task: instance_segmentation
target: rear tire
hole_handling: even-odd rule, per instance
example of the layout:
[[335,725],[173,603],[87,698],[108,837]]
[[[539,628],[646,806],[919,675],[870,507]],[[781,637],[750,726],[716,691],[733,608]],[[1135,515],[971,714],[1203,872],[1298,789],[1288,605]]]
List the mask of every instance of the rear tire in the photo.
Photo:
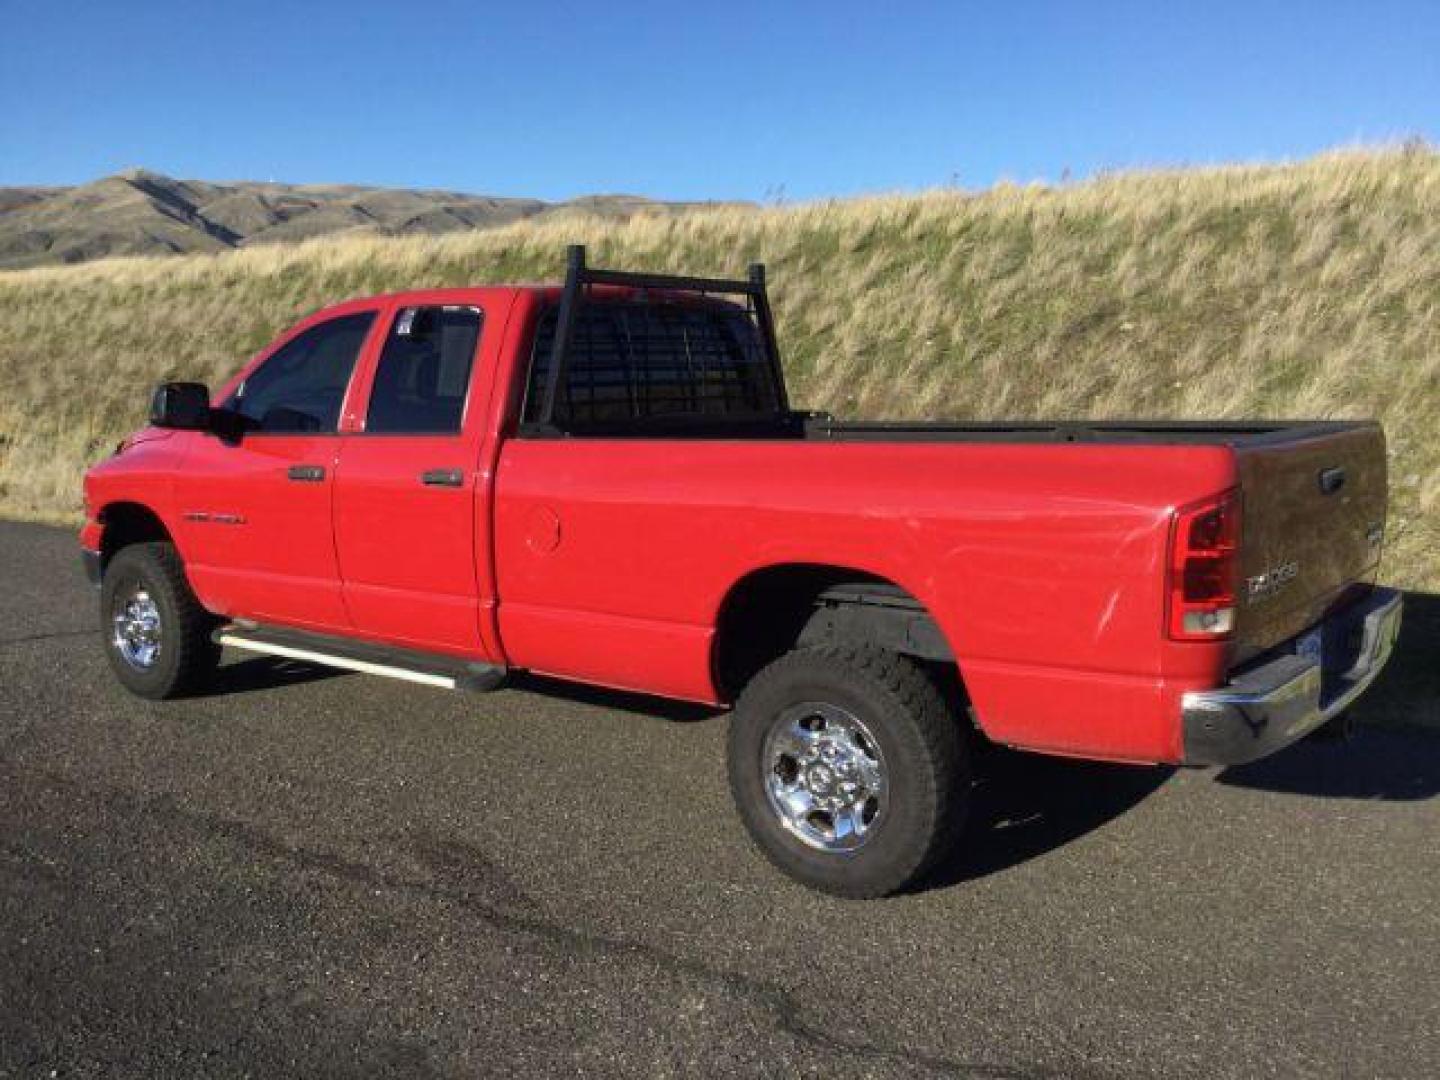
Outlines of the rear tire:
[[201,605],[190,588],[177,552],[169,543],[141,543],[125,547],[110,560],[102,578],[100,620],[107,657],[119,681],[135,695],[149,699],[168,699],[193,693],[207,685],[219,664],[220,648],[210,637],[216,621]]
[[876,648],[828,646],[791,652],[763,669],[743,691],[732,719],[728,749],[729,780],[739,813],[756,844],[773,864],[798,881],[828,893],[853,898],[880,897],[914,884],[952,850],[962,827],[971,789],[968,744],[935,684],[910,660]]

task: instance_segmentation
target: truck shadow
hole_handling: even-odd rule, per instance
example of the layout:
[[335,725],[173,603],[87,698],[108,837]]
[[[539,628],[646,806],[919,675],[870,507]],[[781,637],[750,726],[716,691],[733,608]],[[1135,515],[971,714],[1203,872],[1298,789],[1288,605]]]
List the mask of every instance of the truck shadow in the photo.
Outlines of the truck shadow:
[[978,765],[978,777],[959,852],[918,887],[921,892],[987,876],[1056,850],[1126,813],[1166,782],[1176,771],[1170,767],[1121,765],[1065,759],[987,747]]
[[1361,725],[1350,740],[1309,740],[1261,761],[1224,770],[1216,778],[1216,782],[1228,786],[1312,797],[1396,801],[1425,800],[1440,793],[1440,732],[1392,729]]
[[1440,737],[1440,595],[1407,590],[1404,599],[1404,614],[1395,652],[1385,671],[1353,710],[1356,720],[1364,724],[1421,730]]
[[[1356,707],[1357,735],[1349,741],[1307,740],[1268,759],[1219,771],[1213,779],[1223,785],[1309,797],[1402,801],[1428,799],[1440,794],[1440,595],[1413,592],[1406,595],[1406,614],[1396,651],[1384,675]],[[992,746],[985,751],[960,853],[917,887],[922,891],[984,877],[1056,850],[1130,811],[1174,775],[1173,768],[1105,764],[1019,753]],[[691,723],[719,717],[724,710],[518,673],[507,684],[507,688],[672,722]],[[297,661],[260,657],[223,666],[210,693],[227,694],[295,685],[347,673]]]
[[224,664],[218,670],[210,685],[200,696],[219,696],[286,687],[347,675],[347,671],[289,658],[259,656]]
[[1362,799],[1401,800],[1428,799],[1440,793],[1440,596],[1410,591],[1405,596],[1405,616],[1395,652],[1384,673],[1351,712],[1356,732],[1351,740],[1326,741],[1311,739],[1265,760],[1224,770],[1217,778],[1220,784],[1310,796]]
[[[1354,711],[1355,729],[1353,739],[1309,739],[1261,761],[1218,771],[1213,780],[1222,785],[1318,798],[1412,801],[1440,796],[1440,595],[1407,593],[1405,621],[1391,664]],[[918,886],[920,891],[956,884],[998,872],[1060,848],[1128,812],[1174,775],[1173,768],[1116,765],[1052,758],[992,748],[985,752],[965,834],[957,856]]]
[[[920,892],[981,878],[1055,851],[1122,816],[1166,783],[1178,771],[1174,768],[1091,763],[995,749],[985,755],[962,842],[956,856],[917,887]],[[1214,783],[1287,795],[1321,798],[1408,801],[1430,799],[1440,793],[1440,733],[1363,726],[1351,740],[1306,741],[1259,762],[1225,769],[1214,776]]]
[[724,715],[729,710],[708,705],[656,697],[634,692],[605,688],[522,672],[512,672],[504,684],[505,689],[537,694],[604,709],[611,709],[673,722],[688,723],[711,719]]

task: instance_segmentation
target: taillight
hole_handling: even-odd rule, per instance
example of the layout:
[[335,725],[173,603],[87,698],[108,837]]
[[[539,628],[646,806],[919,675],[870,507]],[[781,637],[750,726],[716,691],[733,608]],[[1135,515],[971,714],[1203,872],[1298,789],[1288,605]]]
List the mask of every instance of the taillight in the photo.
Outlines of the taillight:
[[1178,640],[1215,640],[1227,637],[1234,629],[1239,566],[1240,502],[1236,491],[1230,491],[1216,498],[1178,510],[1172,525],[1169,568],[1169,636]]

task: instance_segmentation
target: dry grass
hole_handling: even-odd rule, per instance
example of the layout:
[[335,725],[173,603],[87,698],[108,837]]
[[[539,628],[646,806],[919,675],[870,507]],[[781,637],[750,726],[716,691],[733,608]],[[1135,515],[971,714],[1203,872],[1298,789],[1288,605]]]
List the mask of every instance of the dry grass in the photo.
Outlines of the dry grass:
[[80,471],[140,421],[150,385],[163,378],[196,377],[214,384],[297,316],[344,297],[406,287],[557,278],[565,242],[586,241],[597,264],[733,273],[755,258],[770,263],[780,335],[798,403],[850,416],[1055,417],[1381,417],[1390,436],[1393,500],[1386,578],[1411,588],[1440,589],[1440,157],[1427,147],[1329,154],[1300,164],[1125,174],[1063,188],[1003,186],[975,195],[949,191],[756,210],[727,209],[617,223],[581,218],[430,238],[325,240],[211,256],[121,260],[0,275],[0,510],[27,518],[74,519]]

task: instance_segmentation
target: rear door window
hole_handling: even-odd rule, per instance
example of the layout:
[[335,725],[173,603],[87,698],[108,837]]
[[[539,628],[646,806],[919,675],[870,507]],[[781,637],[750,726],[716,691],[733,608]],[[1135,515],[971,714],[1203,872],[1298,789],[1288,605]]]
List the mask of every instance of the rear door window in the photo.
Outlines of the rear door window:
[[481,311],[473,306],[420,306],[401,308],[387,338],[376,370],[365,426],[367,434],[456,434],[461,430],[472,367],[482,323]]

